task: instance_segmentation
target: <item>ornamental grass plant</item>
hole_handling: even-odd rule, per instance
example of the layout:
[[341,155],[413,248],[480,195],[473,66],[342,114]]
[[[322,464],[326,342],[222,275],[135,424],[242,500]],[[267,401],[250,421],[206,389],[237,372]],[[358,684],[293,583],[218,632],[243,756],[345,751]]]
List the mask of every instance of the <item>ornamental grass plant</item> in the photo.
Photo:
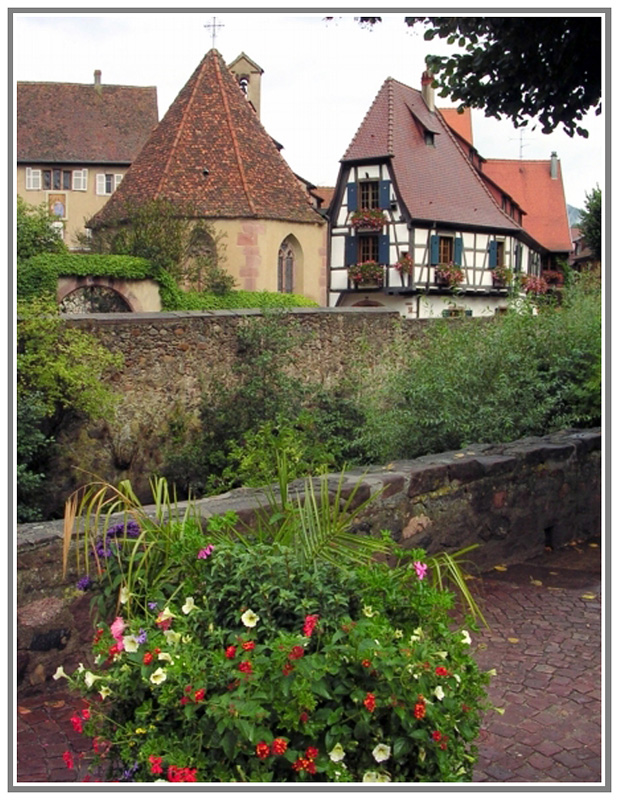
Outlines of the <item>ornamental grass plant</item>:
[[[61,666],[55,674],[83,696],[84,705],[72,717],[74,727],[93,738],[94,763],[107,771],[107,780],[126,782],[463,782],[471,779],[488,674],[480,672],[470,652],[472,619],[456,626],[450,615],[455,597],[444,585],[448,561],[428,558],[422,550],[400,551],[386,534],[375,538],[350,533],[351,522],[361,506],[352,503],[327,512],[328,483],[322,481],[303,498],[281,492],[278,505],[270,505],[255,532],[240,527],[232,513],[202,524],[193,504],[175,506],[164,481],[156,481],[155,514],[147,515],[126,484],[116,490],[96,484],[66,506],[65,564],[78,519],[89,519],[82,537],[80,588],[91,592],[98,615],[91,664],[67,675]],[[66,759],[77,760],[81,754],[66,752]],[[122,511],[120,524],[110,513]]]

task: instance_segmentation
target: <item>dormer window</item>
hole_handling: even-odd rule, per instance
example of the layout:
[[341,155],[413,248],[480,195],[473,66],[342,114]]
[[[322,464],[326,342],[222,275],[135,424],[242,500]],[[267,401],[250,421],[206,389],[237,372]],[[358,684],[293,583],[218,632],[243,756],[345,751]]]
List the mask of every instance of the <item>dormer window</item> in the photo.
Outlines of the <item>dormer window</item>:
[[424,133],[424,140],[426,145],[429,146],[435,146],[435,135],[432,131],[425,130]]

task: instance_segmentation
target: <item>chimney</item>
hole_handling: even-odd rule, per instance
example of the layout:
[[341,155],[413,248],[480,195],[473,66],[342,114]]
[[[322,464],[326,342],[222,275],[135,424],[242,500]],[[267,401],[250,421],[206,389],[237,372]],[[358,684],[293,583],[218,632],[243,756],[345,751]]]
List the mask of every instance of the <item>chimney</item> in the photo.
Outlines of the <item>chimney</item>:
[[556,152],[552,152],[550,162],[550,175],[551,179],[556,180],[558,176],[558,161]]
[[101,70],[98,69],[94,71],[94,86],[97,87],[101,85]]
[[428,108],[433,113],[435,109],[434,98],[434,90],[432,85],[433,79],[432,75],[427,69],[422,74],[421,85],[422,96]]

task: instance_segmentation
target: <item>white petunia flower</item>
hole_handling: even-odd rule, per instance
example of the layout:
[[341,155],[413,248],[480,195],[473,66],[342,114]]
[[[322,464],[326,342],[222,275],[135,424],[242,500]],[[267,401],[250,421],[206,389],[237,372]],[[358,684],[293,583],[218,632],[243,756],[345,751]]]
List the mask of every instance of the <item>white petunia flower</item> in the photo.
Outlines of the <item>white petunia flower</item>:
[[76,671],[79,675],[80,674],[85,671],[85,667],[84,667],[82,662],[81,661],[76,669]]
[[378,782],[378,773],[374,771],[368,771],[366,772],[365,772],[362,778],[362,782]]
[[123,645],[125,651],[129,653],[137,652],[139,644],[135,635],[132,634],[127,636],[122,637]]
[[172,630],[164,630],[164,636],[168,645],[174,645],[181,641],[181,634]]
[[101,679],[99,676],[95,676],[91,671],[86,671],[84,678],[85,683],[87,688],[91,688],[95,681]]
[[391,749],[387,744],[379,743],[372,752],[374,759],[379,763],[388,760],[391,754]]
[[197,607],[195,604],[193,597],[186,597],[185,603],[182,607],[183,614],[188,614]]
[[103,700],[108,696],[112,694],[112,692],[109,688],[108,686],[103,686],[99,691],[102,700]]
[[497,674],[497,672],[495,668],[492,668],[486,672],[487,675],[492,676],[496,676]]
[[167,676],[166,672],[161,668],[159,668],[151,674],[150,679],[151,683],[158,685],[162,683],[162,682],[166,680]]
[[53,676],[53,680],[58,680],[60,678],[69,678],[69,676],[65,673],[64,668],[61,664],[57,669]]
[[377,777],[375,782],[384,783],[391,782],[391,779],[389,775],[384,773],[378,773]]
[[461,683],[461,679],[459,675],[458,674],[454,674],[453,676],[456,680],[459,685]]
[[343,760],[345,756],[345,752],[341,744],[338,742],[328,754],[330,758],[333,762],[339,762]]
[[257,614],[250,609],[246,610],[241,618],[242,623],[247,627],[251,628],[255,627],[260,618]]
[[121,604],[126,604],[131,596],[129,590],[126,586],[123,586],[120,590],[120,594],[119,599]]
[[439,701],[443,699],[445,695],[443,690],[441,686],[437,686],[434,691],[434,694]]
[[165,652],[162,652],[158,654],[158,660],[159,660],[172,664],[174,663],[172,658],[169,653]]
[[377,612],[374,612],[371,606],[365,606],[362,608],[362,612],[366,617],[370,618],[374,616]]
[[462,642],[468,645],[470,645],[472,641],[469,632],[465,630],[462,630]]
[[181,639],[182,643],[185,644],[186,644],[192,641],[193,637],[190,635],[183,635]]
[[403,637],[403,631],[399,629],[396,629],[393,634],[394,638],[399,639]]
[[166,620],[175,618],[175,616],[170,610],[168,606],[166,606],[163,611],[158,614],[157,621],[162,622]]

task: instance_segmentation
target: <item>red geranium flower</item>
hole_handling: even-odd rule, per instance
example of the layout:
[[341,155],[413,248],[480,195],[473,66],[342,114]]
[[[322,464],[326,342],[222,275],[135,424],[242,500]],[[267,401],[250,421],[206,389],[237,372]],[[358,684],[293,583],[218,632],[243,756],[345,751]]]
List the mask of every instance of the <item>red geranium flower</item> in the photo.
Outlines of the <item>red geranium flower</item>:
[[225,657],[229,659],[233,659],[235,657],[236,651],[236,646],[232,645],[225,649]]
[[81,733],[83,732],[82,719],[76,712],[70,719],[70,720],[75,731]]
[[450,674],[448,670],[444,667],[440,666],[435,668],[435,674],[438,676],[447,676]]
[[373,712],[376,706],[375,699],[375,695],[368,692],[363,702],[366,708],[369,712]]
[[74,763],[72,755],[69,751],[65,751],[62,755],[64,761],[68,769],[73,769],[74,767]]
[[315,763],[311,760],[309,760],[306,764],[305,768],[308,773],[311,774],[315,774],[316,772],[316,767]]
[[371,666],[371,662],[369,659],[365,659],[361,662],[363,667],[368,668]]
[[306,770],[310,762],[306,759],[301,757],[296,759],[292,766],[293,769],[298,772],[302,770]]
[[246,641],[248,642],[243,642],[242,647],[245,651],[250,651],[254,649],[256,644],[252,641]]
[[305,619],[303,631],[303,635],[307,637],[311,637],[311,636],[320,616],[318,615],[307,615]]
[[244,661],[239,664],[239,670],[245,673],[250,674],[252,673],[252,665],[250,661]]
[[265,759],[271,754],[271,750],[269,746],[266,742],[262,741],[256,745],[256,752],[257,756],[261,759]]
[[426,711],[426,707],[424,702],[417,702],[414,707],[414,717],[417,719],[423,719],[425,715]]
[[305,755],[307,759],[313,759],[317,757],[319,753],[319,751],[316,747],[312,746],[311,746],[306,749]]
[[307,712],[303,711],[300,715],[299,720],[303,724],[307,722],[309,717]]
[[290,662],[286,662],[283,668],[282,669],[283,674],[286,676],[292,672],[294,668],[294,667]]
[[151,774],[159,774],[163,773],[162,764],[163,758],[161,757],[150,755],[149,759],[151,766]]
[[200,701],[204,699],[205,695],[205,689],[201,689],[197,690],[194,695],[195,702],[196,701]]
[[282,738],[276,738],[273,742],[271,748],[273,753],[277,755],[281,755],[285,753],[287,749],[288,745],[286,741]]
[[442,735],[439,731],[435,730],[432,734],[432,738],[436,741],[440,741],[442,737]]
[[304,654],[304,650],[302,646],[297,645],[292,648],[289,654],[288,658],[291,660],[300,659]]
[[143,658],[143,663],[144,665],[148,665],[152,663],[153,659],[153,654],[149,652],[146,652]]
[[180,701],[180,704],[184,706],[185,705],[189,702],[189,698],[187,696],[183,696]]

